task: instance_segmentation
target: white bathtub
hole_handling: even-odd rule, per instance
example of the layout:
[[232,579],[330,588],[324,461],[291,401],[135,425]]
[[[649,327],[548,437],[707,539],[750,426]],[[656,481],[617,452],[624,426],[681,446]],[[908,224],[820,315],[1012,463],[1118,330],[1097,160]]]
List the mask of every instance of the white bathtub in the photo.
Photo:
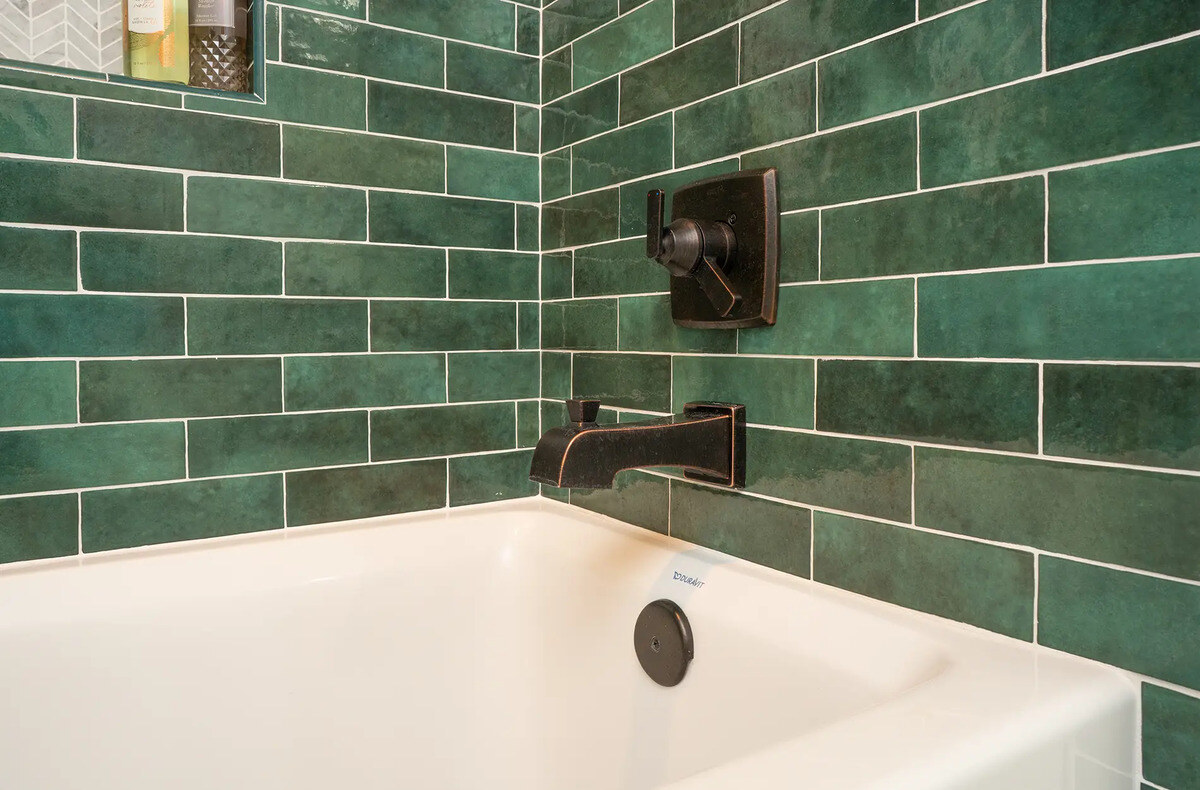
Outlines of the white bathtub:
[[[0,789],[17,790],[612,790],[617,788],[859,790],[1127,790],[1134,786],[1134,687],[1116,671],[786,576],[546,500],[531,500],[104,556],[0,573]],[[642,673],[632,647],[632,626],[643,605],[660,597],[676,600],[688,615],[695,635],[695,660],[679,687],[660,688]],[[704,585],[675,580],[678,572]]]

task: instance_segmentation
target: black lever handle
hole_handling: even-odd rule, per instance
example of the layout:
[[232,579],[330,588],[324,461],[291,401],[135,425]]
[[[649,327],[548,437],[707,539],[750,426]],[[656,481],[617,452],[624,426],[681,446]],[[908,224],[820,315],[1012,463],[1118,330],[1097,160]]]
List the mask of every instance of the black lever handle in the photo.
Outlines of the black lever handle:
[[664,229],[665,193],[655,188],[647,193],[647,219],[646,254],[668,269],[673,277],[693,277],[721,317],[729,315],[737,305],[741,298],[723,271],[722,264],[734,256],[736,249],[736,239],[731,227],[724,223],[680,218]]
[[599,399],[567,399],[566,404],[570,421],[577,424],[595,423],[601,403]]

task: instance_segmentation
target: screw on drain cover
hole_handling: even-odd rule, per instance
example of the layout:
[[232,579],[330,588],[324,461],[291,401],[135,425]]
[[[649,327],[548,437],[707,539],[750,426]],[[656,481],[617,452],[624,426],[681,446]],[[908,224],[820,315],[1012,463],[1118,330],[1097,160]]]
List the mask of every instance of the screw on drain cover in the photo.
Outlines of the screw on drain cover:
[[661,599],[644,606],[636,621],[634,631],[634,649],[640,664],[649,677],[661,686],[674,687],[683,680],[694,654],[694,646],[691,628],[685,613],[675,602],[665,599]]

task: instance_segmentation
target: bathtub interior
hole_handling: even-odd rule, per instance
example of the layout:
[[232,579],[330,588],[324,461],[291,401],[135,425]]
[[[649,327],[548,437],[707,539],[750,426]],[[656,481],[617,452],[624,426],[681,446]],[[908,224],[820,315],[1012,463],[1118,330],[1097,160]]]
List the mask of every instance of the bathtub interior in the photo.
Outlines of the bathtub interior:
[[[935,641],[855,609],[806,604],[813,591],[784,576],[595,517],[518,504],[409,519],[191,546],[83,563],[43,572],[0,576],[0,596],[15,604],[0,614],[0,660],[8,688],[0,717],[0,755],[13,788],[394,788],[649,788],[679,780],[848,718],[899,696],[944,671],[946,661]],[[683,685],[667,690],[648,680],[632,656],[632,626],[642,605],[669,596],[685,607],[696,633],[696,658]],[[674,580],[675,570],[706,582],[702,589]]]

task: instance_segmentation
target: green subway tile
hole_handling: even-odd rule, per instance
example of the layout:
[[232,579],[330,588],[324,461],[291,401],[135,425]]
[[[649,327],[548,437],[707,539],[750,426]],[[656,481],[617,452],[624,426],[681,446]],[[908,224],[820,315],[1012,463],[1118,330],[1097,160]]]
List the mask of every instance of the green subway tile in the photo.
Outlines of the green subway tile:
[[516,205],[516,227],[517,249],[522,251],[535,252],[540,252],[540,207],[531,205]]
[[525,350],[540,350],[540,302],[529,301],[518,304],[518,348]]
[[[790,286],[779,289],[778,323],[773,327],[740,331],[738,351],[744,353],[788,354],[812,356],[910,356],[913,351],[913,280],[875,281]],[[922,342],[921,353],[928,352]]]
[[126,484],[184,477],[185,436],[183,423],[144,423],[0,432],[0,456],[6,460],[0,467],[0,494],[8,494]]
[[366,196],[358,190],[270,181],[223,178],[192,177],[188,183],[188,229],[193,232],[224,233],[241,235],[362,240],[366,238]]
[[571,151],[568,147],[557,152],[545,155],[541,157],[542,170],[541,175],[541,198],[546,201],[553,201],[571,194]]
[[[1038,621],[1040,644],[1091,658],[1156,678],[1195,688],[1200,687],[1200,587],[1052,557],[1043,556],[1040,561]],[[1146,766],[1153,772],[1155,764]]]
[[575,397],[599,398],[605,406],[668,412],[671,407],[671,357],[666,355],[588,354],[576,354],[573,361],[572,390]]
[[737,157],[707,165],[665,173],[637,182],[620,186],[620,236],[640,236],[644,238],[646,227],[647,193],[654,189],[661,189],[666,192],[665,211],[667,216],[671,215],[674,191],[692,182],[715,176],[734,172],[739,169]]
[[367,15],[366,6],[366,0],[289,0],[289,4],[297,7],[360,19],[365,19]]
[[84,552],[91,552],[280,529],[284,526],[282,477],[276,475],[199,481],[89,492],[83,495],[80,533]]
[[[275,5],[268,5],[265,10],[265,60],[274,62],[280,59],[280,45],[282,9]],[[298,6],[304,3],[297,3]]]
[[639,238],[577,249],[574,253],[574,287],[576,296],[587,296],[663,292],[669,289],[669,274],[653,261],[645,257],[645,240]]
[[282,60],[289,63],[415,84],[442,87],[445,64],[443,41],[358,22],[311,14],[292,9],[283,9]]
[[371,82],[368,86],[369,105],[368,127],[371,131],[427,139],[509,149],[514,147],[514,107],[511,103],[408,86]]
[[797,502],[899,521],[909,521],[911,494],[911,452],[908,446],[880,442],[756,428],[749,428],[747,435],[747,487],[751,491]]
[[443,145],[350,132],[321,130],[286,125],[283,132],[284,176],[290,179],[441,192],[446,184]]
[[370,355],[289,357],[284,360],[284,384],[286,408],[291,411],[394,406],[445,402],[445,357],[441,354],[368,354]]
[[[91,77],[78,77],[62,74],[53,74],[22,69],[12,69],[0,67],[0,84],[66,94],[72,96],[87,96],[163,106],[179,107],[181,100],[178,90],[144,89],[105,81]],[[50,68],[39,64],[38,68]]]
[[621,75],[620,122],[626,124],[696,100],[736,85],[738,80],[738,41],[736,28],[731,28],[675,49],[669,53]]
[[446,463],[441,460],[422,461],[293,472],[287,473],[287,514],[289,527],[441,508],[446,501]]
[[188,429],[190,475],[200,477],[358,463],[368,461],[368,429],[366,412],[323,413],[224,418],[190,421]]
[[746,406],[746,420],[751,423],[812,429],[813,425],[814,365],[812,360],[705,356],[675,356],[673,362],[672,388],[673,412],[681,412],[685,403],[695,401],[711,401],[740,403]]
[[54,157],[71,158],[74,152],[73,131],[73,101],[69,98],[0,88],[0,152]]
[[620,216],[619,201],[620,192],[616,189],[607,189],[545,204],[542,209],[542,249],[549,250],[611,240],[617,237]]
[[744,168],[778,167],[780,171],[779,197],[782,210],[787,210],[846,202],[910,191],[916,189],[916,115],[907,115],[852,127],[745,155],[741,158]]
[[811,522],[812,514],[810,510],[672,480],[671,485],[670,510],[670,535],[674,537],[798,576],[806,578],[810,575]]
[[1195,186],[1200,176],[1200,150],[1190,149],[1050,174],[1049,241],[1050,260],[1058,261],[1200,252],[1200,195]]
[[1044,258],[1045,199],[1042,177],[1036,177],[929,192],[822,211],[821,244],[821,272],[823,279],[835,279],[1039,264]]
[[449,503],[451,507],[463,505],[533,496],[537,494],[537,485],[529,480],[532,452],[521,452],[462,457],[449,459]]
[[746,81],[775,72],[879,35],[914,21],[914,0],[791,0],[743,23],[741,45],[741,80]]
[[546,105],[542,111],[542,151],[549,151],[618,127],[618,79],[614,77]]
[[654,172],[672,169],[672,120],[669,114],[631,126],[627,126],[574,146],[572,150],[572,189],[578,193],[617,183]]
[[1038,452],[1039,385],[1037,365],[958,362],[821,360],[817,375],[817,429],[838,433],[868,435],[1024,452]]
[[571,92],[572,88],[572,48],[564,48],[555,53],[544,56],[542,60],[541,82],[542,102],[551,102]]
[[1051,69],[1184,34],[1200,28],[1200,6],[1168,0],[1141,0],[1135,4],[1115,0],[1050,0],[1047,5],[1047,59]]
[[670,480],[629,469],[617,474],[612,489],[571,489],[570,494],[570,503],[579,507],[664,534],[668,533],[670,496],[669,492]]
[[542,396],[564,399],[571,396],[571,376],[572,358],[570,353],[563,353],[543,352],[541,378]]
[[515,244],[515,215],[512,203],[403,193],[372,192],[370,198],[371,241],[442,246],[481,247],[499,249],[513,249]]
[[519,352],[471,353],[450,354],[448,372],[449,401],[453,402],[464,401],[482,401],[533,398],[539,395],[539,373],[540,359],[537,351]]
[[540,423],[540,402],[536,400],[528,400],[517,403],[517,417],[518,447],[529,448],[536,446],[541,434]]
[[818,280],[819,264],[821,239],[820,218],[823,212],[810,211],[802,213],[785,215],[780,218],[780,280],[784,283],[794,283]]
[[270,354],[367,351],[367,304],[361,301],[229,298],[191,299],[188,310],[189,353],[199,355],[236,354]]
[[627,297],[619,300],[619,349],[627,351],[702,352],[717,353],[735,353],[737,345],[736,331],[689,329],[677,326],[672,320],[670,296],[657,296]]
[[544,52],[551,52],[572,41],[581,37],[617,15],[619,6],[615,0],[557,0],[546,5],[543,11]]
[[1041,71],[1041,0],[993,0],[907,29],[881,39],[832,56],[820,62],[820,118],[823,126],[836,126],[1008,82]]
[[0,160],[0,182],[9,187],[0,193],[0,221],[27,223],[163,230],[182,230],[184,198],[182,174],[73,163],[19,160]]
[[185,108],[220,113],[351,129],[366,129],[366,99],[363,78],[357,76],[319,72],[311,69],[269,63],[266,67],[266,102],[230,99],[212,95],[186,95]]
[[376,302],[371,306],[371,351],[483,350],[488,349],[511,349],[516,347],[516,310],[511,302],[436,301],[405,301],[401,302]]
[[[1194,788],[1200,784],[1200,698],[1150,684],[1142,684],[1142,753],[1143,775],[1163,787],[1180,788]],[[1175,633],[1172,627],[1165,634]],[[1164,635],[1160,634],[1154,637],[1161,640]]]
[[537,56],[541,54],[541,15],[539,11],[529,8],[517,6],[517,25],[516,34],[517,50],[522,53]]
[[677,41],[681,43],[691,40],[734,21],[750,13],[772,4],[775,0],[675,0],[675,36]]
[[537,299],[539,290],[538,279],[539,255],[531,254],[484,251],[452,250],[449,254],[449,297],[454,298],[506,299]]
[[75,397],[76,393],[75,364],[69,361],[51,362],[0,362],[0,427],[74,423],[76,419]]
[[508,49],[515,46],[515,22],[513,8],[509,3],[486,0],[464,3],[453,0],[373,0],[370,7],[371,20],[376,22],[430,34]]
[[78,552],[78,497],[73,495],[29,497],[0,500],[0,563],[6,563],[71,555]]
[[445,252],[441,250],[355,244],[335,244],[320,242],[288,242],[286,246],[286,291],[290,294],[332,296],[423,297],[445,297]]
[[515,409],[511,402],[428,407],[375,411],[371,413],[372,445],[372,460],[388,460],[479,452],[515,448]]
[[75,232],[26,228],[0,227],[0,289],[57,290],[76,290],[76,241]]
[[446,151],[447,183],[448,191],[452,194],[520,201],[535,202],[539,201],[538,157],[513,153],[449,146]]
[[125,233],[84,233],[80,235],[79,265],[82,288],[95,291],[201,293],[277,294],[282,290],[282,246],[277,242],[207,236]]
[[1045,369],[1044,400],[1045,452],[1054,455],[1071,456],[1134,464],[1200,470],[1200,414],[1194,406],[1200,402],[1200,368],[1047,365]]
[[520,105],[515,105],[515,149],[520,152],[538,154],[541,150],[540,138],[541,120],[541,109],[537,107],[531,107]]
[[806,66],[736,90],[716,96],[678,111],[675,115],[675,153],[677,165],[686,165],[812,133],[815,129],[814,67]]
[[617,300],[591,300],[542,304],[542,347],[546,349],[591,350],[608,350],[617,348]]
[[670,50],[672,46],[673,15],[672,0],[652,0],[636,10],[578,40],[572,47],[574,88],[581,88]]
[[1042,549],[1047,551],[1200,580],[1200,552],[1196,551],[1195,513],[1200,512],[1200,482],[1198,478],[1129,469],[1084,465],[1002,455],[969,453],[918,447],[916,451],[916,523],[923,527]]
[[1187,69],[1200,58],[1200,40],[1195,38],[984,93],[921,112],[922,182],[925,187],[1021,172],[1195,141],[1200,118],[1200,83],[1193,79]]
[[571,252],[546,254],[541,256],[541,299],[553,299],[568,298],[572,296],[573,258]]
[[954,620],[1027,641],[1032,640],[1034,616],[1034,558],[1032,554],[823,512],[814,514],[813,577],[817,581],[885,601]]
[[182,354],[184,349],[184,305],[182,299],[174,298],[78,295],[63,296],[0,294],[0,357],[150,356]]
[[540,94],[539,81],[540,62],[537,58],[513,52],[504,52],[451,42],[447,44],[447,58],[445,80],[447,89],[498,98],[529,103],[538,103]]
[[280,174],[279,126],[274,123],[177,110],[101,101],[80,100],[78,106],[78,156],[82,159],[216,172],[272,176]]
[[1200,318],[1200,305],[1194,297],[1200,290],[1200,260],[1178,259],[1003,272],[925,279],[919,284],[919,348],[922,355],[954,357],[1151,360],[1194,359],[1200,357],[1200,336],[1193,329]]
[[166,360],[108,361],[82,361],[79,370],[79,411],[82,422],[99,422],[263,413],[280,411],[282,407],[280,391],[281,381],[280,365],[278,359],[172,359]]

